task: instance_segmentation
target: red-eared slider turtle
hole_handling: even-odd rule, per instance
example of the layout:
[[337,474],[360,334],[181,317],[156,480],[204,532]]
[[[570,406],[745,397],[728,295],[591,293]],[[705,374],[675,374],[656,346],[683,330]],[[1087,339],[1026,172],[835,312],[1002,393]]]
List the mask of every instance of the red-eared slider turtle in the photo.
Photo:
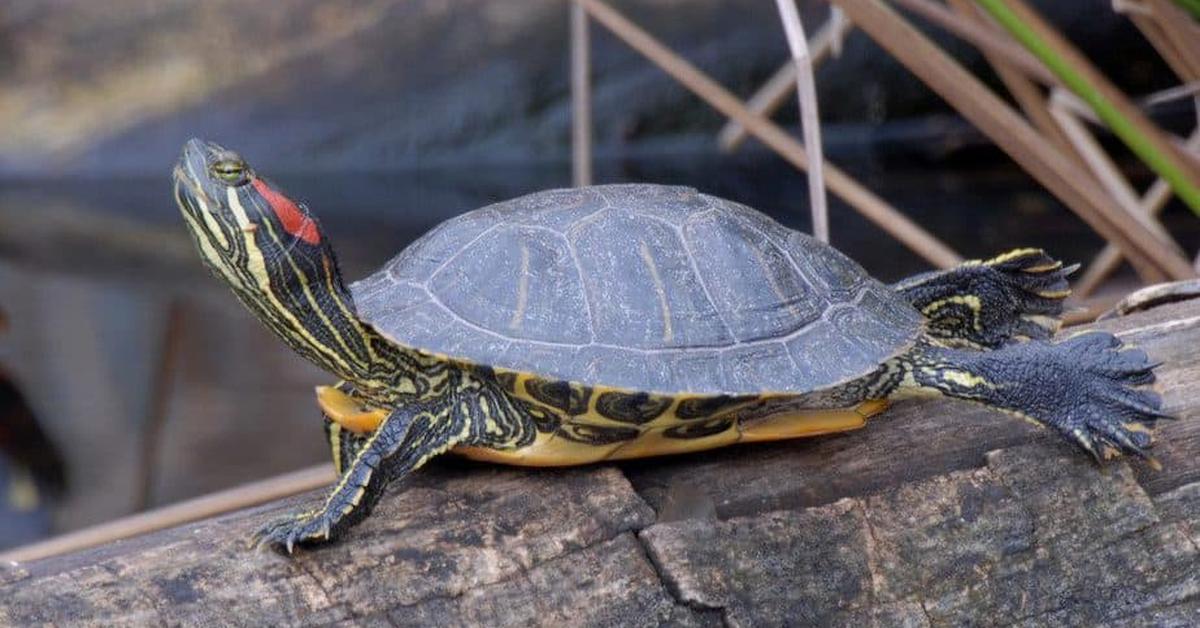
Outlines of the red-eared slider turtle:
[[566,465],[707,449],[739,442],[781,439],[853,429],[899,395],[936,394],[975,401],[1055,429],[1098,458],[1127,452],[1144,456],[1154,422],[1163,416],[1157,394],[1134,387],[1153,382],[1153,363],[1139,350],[1123,350],[1116,337],[1100,331],[1050,343],[1067,292],[1065,268],[1038,250],[1022,250],[886,286],[831,247],[782,226],[753,209],[679,186],[617,185],[546,191],[485,207],[445,222],[405,249],[377,273],[346,288],[331,247],[313,213],[258,175],[236,154],[212,143],[191,140],[174,172],[176,200],[205,262],[265,324],[296,351],[343,381],[318,391],[340,479],[322,505],[261,529],[258,541],[285,548],[336,537],[368,514],[388,484],[448,450],[479,459],[526,465]]

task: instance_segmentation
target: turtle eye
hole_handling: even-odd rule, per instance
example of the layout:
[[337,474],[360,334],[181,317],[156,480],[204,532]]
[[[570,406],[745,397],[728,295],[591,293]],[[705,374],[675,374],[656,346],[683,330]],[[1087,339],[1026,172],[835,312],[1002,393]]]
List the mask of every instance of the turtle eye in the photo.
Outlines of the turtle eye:
[[215,162],[211,167],[212,173],[219,180],[230,186],[239,186],[248,182],[248,169],[243,161],[239,159],[224,159]]

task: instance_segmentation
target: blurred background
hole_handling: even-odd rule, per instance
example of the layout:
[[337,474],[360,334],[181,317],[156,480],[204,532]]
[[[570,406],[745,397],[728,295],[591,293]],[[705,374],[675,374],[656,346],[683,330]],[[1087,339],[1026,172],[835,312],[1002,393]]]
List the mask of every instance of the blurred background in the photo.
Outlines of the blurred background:
[[[279,0],[263,3],[228,0],[6,0],[0,7],[0,312],[0,502],[0,545],[14,545],[327,460],[311,387],[329,380],[270,336],[201,265],[171,199],[169,174],[183,141],[196,135],[229,146],[320,214],[350,280],[366,275],[435,223],[470,209],[539,189],[572,185],[568,4],[562,0]],[[965,256],[986,256],[1017,246],[1043,246],[1067,261],[1087,261],[1105,242],[862,32],[850,32],[839,55],[821,65],[816,77],[827,157]],[[726,120],[609,33],[593,25],[590,49],[596,183],[635,181],[683,184],[754,206],[797,229],[810,229],[805,175],[753,140],[734,152],[719,151],[715,137]],[[751,95],[789,56],[775,4],[740,0],[613,0],[613,5],[742,98]],[[1033,4],[1127,94],[1149,94],[1180,82],[1144,37],[1108,0],[1044,1]],[[884,280],[928,269],[928,264],[831,196],[831,242]],[[1200,245],[1200,222],[1177,201],[1169,202],[1162,221],[1187,252]],[[1196,118],[1189,99],[1147,109],[1159,126],[1186,136]],[[974,48],[928,28],[940,44],[991,86],[1000,83]],[[1103,132],[1124,174],[1142,188],[1153,176]],[[795,93],[774,119],[799,138]],[[819,26],[829,6],[800,1],[806,24]]]

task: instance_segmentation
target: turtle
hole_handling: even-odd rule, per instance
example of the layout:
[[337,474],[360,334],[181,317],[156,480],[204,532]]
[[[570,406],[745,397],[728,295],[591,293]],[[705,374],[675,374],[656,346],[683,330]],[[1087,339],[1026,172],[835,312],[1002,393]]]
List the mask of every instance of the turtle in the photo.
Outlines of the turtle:
[[287,552],[339,538],[368,515],[387,487],[446,451],[498,464],[564,466],[705,450],[726,445],[826,434],[859,428],[899,397],[942,396],[978,403],[1055,430],[1099,460],[1126,454],[1147,457],[1156,421],[1169,418],[1153,388],[1155,362],[1109,333],[1093,331],[1055,340],[1072,270],[1039,249],[1026,248],[885,285],[835,249],[746,206],[683,187],[648,184],[601,185],[538,192],[464,213],[434,227],[370,276],[346,286],[329,239],[312,211],[258,173],[238,154],[213,142],[188,140],[173,173],[175,199],[204,262],[266,326],[299,354],[340,380],[316,390],[338,479],[324,500],[307,511],[269,522],[254,535],[253,544]]

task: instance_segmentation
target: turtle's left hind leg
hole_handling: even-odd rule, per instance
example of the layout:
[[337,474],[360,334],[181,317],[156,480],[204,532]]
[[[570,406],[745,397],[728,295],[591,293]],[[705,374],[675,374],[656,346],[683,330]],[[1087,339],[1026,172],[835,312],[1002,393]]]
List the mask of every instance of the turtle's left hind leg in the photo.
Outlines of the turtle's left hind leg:
[[954,269],[924,273],[894,284],[893,288],[907,298],[928,319],[927,332],[945,345],[981,349],[998,347],[1018,339],[1047,339],[1058,330],[1063,309],[1063,300],[1070,294],[1067,277],[1077,266],[1066,267],[1039,249],[1018,249],[984,261],[969,261]]
[[1031,341],[984,352],[946,348],[923,341],[908,353],[888,361],[875,377],[883,391],[895,395],[910,391],[929,391],[990,406],[1053,429],[1097,458],[1110,458],[1122,452],[1148,458],[1146,448],[1151,444],[1154,425],[1160,419],[1173,418],[1162,411],[1159,395],[1139,387],[1153,383],[1155,366],[1141,350],[1124,348],[1118,338],[1106,332],[1086,332],[1059,342]]

